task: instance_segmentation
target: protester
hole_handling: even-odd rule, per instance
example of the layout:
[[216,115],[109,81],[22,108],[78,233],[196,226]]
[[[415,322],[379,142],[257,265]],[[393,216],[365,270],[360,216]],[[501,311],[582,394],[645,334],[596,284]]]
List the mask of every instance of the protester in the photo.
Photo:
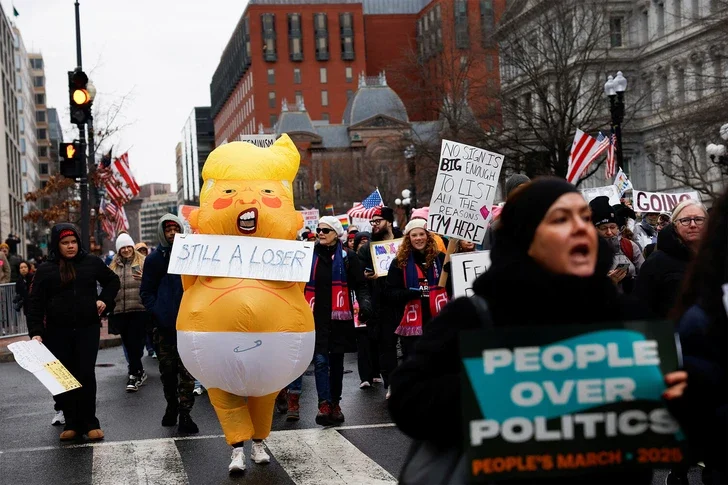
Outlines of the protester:
[[[35,275],[30,293],[28,320],[29,337],[43,343],[80,383],[82,387],[57,395],[57,401],[65,417],[65,427],[59,438],[64,441],[72,440],[84,434],[91,440],[102,440],[104,435],[96,415],[96,388],[95,367],[100,339],[100,315],[113,308],[115,296],[120,287],[119,278],[101,260],[89,254],[81,245],[78,231],[72,224],[62,223],[52,227],[48,262],[41,265]],[[102,287],[101,293],[97,295],[97,281]]]
[[350,225],[347,229],[346,231],[347,235],[352,233],[356,233],[355,234],[359,232],[359,230],[358,226],[354,225]]
[[[530,178],[523,174],[516,173],[507,178],[505,185],[505,196],[506,202],[510,195],[520,186],[529,182]],[[483,243],[483,249],[488,250],[492,249],[495,242],[495,238],[494,233],[498,226],[499,217],[494,216],[490,225],[486,232]]]
[[145,242],[138,242],[134,247],[135,250],[145,257],[148,256],[149,252],[148,247]]
[[0,284],[4,284],[11,283],[12,272],[8,258],[9,251],[9,247],[5,242],[0,245]]
[[[650,318],[650,314],[638,301],[619,293],[606,275],[613,259],[606,244],[600,242],[591,218],[590,208],[574,186],[561,179],[548,177],[534,180],[510,195],[501,215],[494,247],[491,252],[492,266],[474,282],[473,292],[486,300],[493,326],[537,326],[547,328],[554,325],[620,321]],[[397,368],[392,377],[389,409],[394,421],[401,430],[417,440],[400,477],[400,483],[465,483],[469,472],[469,462],[463,458],[463,430],[460,393],[462,364],[459,352],[460,331],[485,327],[471,299],[461,298],[450,303],[429,325],[415,348],[414,355]],[[651,483],[652,472],[587,471],[575,477],[559,477],[551,483]],[[446,476],[434,477],[431,465],[443,467]],[[670,376],[679,380],[675,384],[684,383],[684,376]],[[495,401],[509,397],[492,395]],[[411,463],[425,464],[414,468]],[[594,311],[602,308],[610,311]]]
[[642,249],[646,248],[648,245],[657,243],[657,237],[658,235],[657,226],[659,219],[659,213],[653,212],[642,213],[642,219],[639,224],[635,226],[634,233],[634,241],[639,244]]
[[146,309],[152,316],[155,329],[155,345],[157,352],[162,383],[167,406],[162,421],[162,426],[175,426],[179,414],[179,431],[185,433],[198,433],[199,429],[192,419],[190,413],[194,404],[194,378],[186,369],[178,353],[177,342],[176,322],[183,293],[182,283],[180,275],[167,273],[175,234],[184,234],[184,226],[180,218],[172,214],[165,214],[158,222],[158,235],[160,243],[156,251],[149,255],[145,261],[140,290],[141,299]]
[[[682,430],[686,433],[694,461],[704,461],[703,484],[719,484],[728,483],[728,440],[725,432],[728,428],[728,372],[725,356],[725,346],[728,339],[728,320],[725,307],[723,286],[728,282],[728,191],[713,206],[705,233],[695,260],[686,274],[684,286],[672,315],[675,319],[679,319],[678,329],[684,365],[689,377],[689,386],[685,389],[684,398],[675,402],[670,410],[680,422]],[[672,473],[667,482],[674,478]],[[678,479],[687,478],[678,475]]]
[[117,253],[109,267],[120,278],[121,288],[116,297],[115,311],[109,316],[109,324],[118,330],[128,357],[128,379],[126,386],[126,392],[136,392],[147,379],[147,375],[144,371],[142,361],[146,338],[147,328],[151,325],[149,316],[142,302],[139,290],[143,274],[144,256],[135,250],[132,238],[127,234],[120,234],[116,240],[116,247]]
[[673,212],[672,223],[659,232],[657,248],[653,254],[644,263],[637,279],[634,294],[647,303],[651,310],[657,315],[663,317],[667,316],[679,293],[688,264],[694,259],[701,241],[707,216],[707,211],[701,203],[690,198],[680,203]]
[[632,292],[635,280],[644,261],[640,248],[637,244],[621,236],[619,222],[621,222],[617,217],[615,209],[609,205],[609,198],[605,196],[599,196],[590,201],[589,205],[592,211],[592,220],[599,234],[609,245],[614,255],[612,267],[608,274],[620,291],[628,294]]
[[[318,400],[317,424],[325,426],[344,422],[345,418],[341,410],[340,403],[342,395],[344,364],[344,353],[356,351],[356,341],[353,317],[353,301],[354,293],[359,304],[361,318],[366,321],[371,313],[371,304],[369,294],[358,259],[353,251],[345,248],[340,239],[346,236],[340,221],[331,215],[320,218],[317,230],[319,241],[315,248],[310,280],[305,287],[305,297],[313,309],[316,334],[316,340],[313,359]],[[288,419],[293,419],[299,411],[299,401],[302,384],[302,375],[288,386]]]
[[[413,210],[410,220],[414,220],[421,219],[427,222],[429,217],[429,207],[425,207]],[[436,242],[438,251],[440,251],[444,253],[448,251],[445,243],[443,239],[439,234],[431,233],[434,238]]]
[[5,241],[5,243],[8,247],[8,252],[6,253],[11,271],[11,282],[16,282],[20,278],[19,269],[20,264],[23,259],[17,252],[18,245],[21,241],[18,237],[11,233]]
[[355,238],[354,243],[354,250],[357,254],[362,244],[368,243],[371,239],[371,233],[367,232],[358,232]]
[[458,243],[455,253],[463,253],[474,252],[476,249],[476,245],[473,243],[469,241],[463,240],[459,240]]
[[34,273],[31,274],[29,262],[22,260],[19,265],[19,277],[17,280],[15,285],[16,295],[15,307],[16,311],[20,311],[21,308],[24,315],[28,316],[29,298],[29,293],[32,283],[34,277]]
[[357,229],[353,231],[349,231],[346,235],[346,247],[351,250],[353,251],[354,250],[355,238],[358,233]]

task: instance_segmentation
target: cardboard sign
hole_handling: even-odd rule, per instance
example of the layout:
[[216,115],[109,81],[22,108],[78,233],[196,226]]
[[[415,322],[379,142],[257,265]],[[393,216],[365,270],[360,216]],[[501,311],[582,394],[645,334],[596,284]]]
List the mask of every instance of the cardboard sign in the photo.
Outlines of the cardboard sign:
[[197,233],[197,231],[192,228],[189,221],[190,215],[192,211],[199,208],[199,206],[185,205],[179,205],[178,208],[178,214],[183,223],[185,227],[185,232],[189,234]]
[[479,244],[483,242],[500,172],[505,156],[475,147],[443,139],[438,172],[430,205],[428,228],[438,234]]
[[382,277],[387,275],[392,262],[395,260],[399,248],[402,243],[403,239],[398,239],[370,243],[370,249],[372,260],[374,267],[373,269],[377,277]]
[[77,380],[44,345],[36,340],[14,342],[8,346],[8,349],[13,353],[15,360],[20,366],[33,374],[54,396],[75,389],[80,388],[81,384]]
[[507,478],[521,479],[525,481],[626,468],[669,468],[683,460],[682,444],[683,436],[677,423],[668,412],[661,395],[665,389],[663,375],[678,369],[676,342],[671,323],[658,321],[609,324],[529,327],[508,326],[461,333],[463,426],[468,463],[473,481],[492,482]]
[[305,282],[309,281],[313,257],[314,242],[294,241],[240,236],[177,234],[172,248],[168,272],[174,274],[179,274],[278,281]]
[[312,231],[315,232],[318,226],[318,222],[320,218],[318,209],[311,209],[307,210],[297,211],[302,214],[304,221],[304,228],[307,228]]
[[490,251],[477,251],[466,253],[456,253],[451,256],[451,269],[453,280],[453,298],[464,296],[471,296],[473,283],[476,278],[490,267],[491,262],[490,255]]
[[257,146],[261,148],[267,148],[271,146],[275,143],[277,136],[274,134],[260,134],[256,135],[240,135],[238,139],[241,141],[250,143]]
[[686,192],[682,193],[655,193],[636,190],[633,190],[633,199],[634,205],[633,207],[636,212],[649,213],[670,212],[682,201],[688,199],[693,199],[700,202],[701,200],[697,191]]
[[609,198],[609,202],[610,206],[612,206],[620,204],[620,195],[618,190],[615,185],[609,185],[609,186],[581,189],[580,191],[583,196],[588,203],[595,198],[601,196],[606,196]]

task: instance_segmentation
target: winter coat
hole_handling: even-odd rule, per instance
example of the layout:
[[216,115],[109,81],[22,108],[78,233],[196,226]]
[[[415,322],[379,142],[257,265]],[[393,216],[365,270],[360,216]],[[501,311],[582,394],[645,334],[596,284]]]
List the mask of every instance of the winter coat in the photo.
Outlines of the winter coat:
[[28,313],[30,298],[29,300],[29,292],[33,282],[34,274],[29,273],[24,277],[20,276],[16,282],[15,286],[16,298],[19,298],[22,303],[23,312],[26,316]]
[[0,251],[0,284],[6,284],[11,282],[11,276],[12,272],[10,264],[7,257],[4,252]]
[[634,231],[634,241],[643,249],[649,245],[657,242],[658,234],[657,230],[649,224],[647,220],[643,218],[640,224],[636,225]]
[[[391,308],[384,303],[384,294],[386,290],[386,283],[387,277],[383,276],[372,280],[365,279],[369,294],[372,307],[372,313],[370,316],[369,321],[365,322],[375,337],[379,331],[386,330],[393,332],[396,328],[399,321],[395,321],[395,317],[391,313]],[[359,249],[357,254],[362,272],[367,269],[373,270],[373,264],[370,247],[371,242],[365,242]]]
[[8,258],[9,265],[11,272],[11,282],[16,282],[20,277],[19,268],[21,261],[22,263],[22,258],[16,253],[11,253]]
[[[415,353],[391,374],[391,396],[388,402],[390,414],[401,431],[414,438],[436,444],[442,450],[462,449],[464,439],[461,412],[461,362],[459,352],[459,336],[461,331],[483,328],[477,313],[469,298],[459,298],[449,303],[437,317],[432,320],[417,345]],[[541,268],[530,258],[514,261],[494,262],[490,269],[476,280],[473,291],[487,300],[494,326],[547,326],[567,324],[580,324],[649,318],[649,311],[638,301],[619,293],[606,275],[611,259],[610,253],[603,266],[590,278],[552,274]],[[522,483],[650,483],[652,473],[648,470],[642,475],[638,473],[610,472],[600,470],[597,475],[582,475],[573,479],[560,477],[549,480],[526,480]]]
[[[318,266],[315,278],[315,302],[313,310],[316,334],[315,353],[319,354],[357,352],[355,327],[353,320],[332,320],[332,291],[333,253],[336,247],[329,247],[317,244],[314,249],[318,256]],[[358,259],[355,253],[348,249],[343,249],[347,252],[344,261],[349,293],[350,307],[353,313],[353,295],[355,292],[361,313],[371,313],[371,302],[366,282]]]
[[[114,259],[117,265],[114,271],[119,278],[121,286],[115,300],[116,305],[114,312],[116,314],[132,312],[146,311],[141,299],[140,292],[141,281],[133,277],[133,268],[135,268],[133,261],[125,262],[123,258],[117,254]],[[141,271],[143,264],[143,259],[139,268]]]
[[[76,276],[73,282],[65,285],[61,283],[60,264],[60,256],[57,251],[61,230],[72,230],[81,241],[74,226],[70,224],[58,224],[53,227],[48,261],[40,265],[35,274],[29,298],[28,321],[29,336],[43,335],[45,328],[49,327],[70,329],[100,325],[100,319],[95,302],[99,300],[106,304],[106,311],[113,311],[116,294],[120,287],[119,277],[105,265],[98,257],[88,254],[81,246],[75,257],[69,261],[74,267]],[[97,293],[97,281],[103,290]]]
[[161,218],[158,224],[158,233],[160,244],[157,249],[146,258],[144,264],[144,270],[140,287],[140,294],[142,302],[147,311],[152,314],[155,326],[166,329],[175,329],[179,308],[183,294],[183,290],[181,276],[168,273],[171,251],[171,246],[164,237],[163,223],[168,220],[172,220],[178,223],[184,233],[184,225],[177,216],[167,215]]
[[657,249],[652,253],[642,266],[636,282],[633,294],[647,303],[654,314],[665,318],[671,309],[671,305],[677,300],[683,281],[687,267],[693,256],[691,252],[679,238],[673,225],[671,224],[661,230],[658,237]]

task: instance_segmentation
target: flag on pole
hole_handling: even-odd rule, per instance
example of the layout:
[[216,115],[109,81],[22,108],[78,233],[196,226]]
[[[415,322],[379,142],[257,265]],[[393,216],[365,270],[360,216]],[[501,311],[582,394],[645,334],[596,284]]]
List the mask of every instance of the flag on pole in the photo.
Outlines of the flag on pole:
[[328,204],[325,206],[325,210],[330,210],[333,217],[335,215],[334,210],[334,205],[332,204]]
[[360,203],[355,203],[353,207],[346,214],[353,219],[355,217],[360,218],[370,219],[374,214],[376,208],[384,205],[380,192],[379,192],[378,188],[373,192]]
[[99,212],[105,216],[102,222],[102,228],[113,242],[116,236],[120,231],[129,229],[129,223],[123,206],[117,206],[113,200],[108,200],[105,196],[100,199]]
[[605,137],[600,132],[597,140],[577,128],[576,131],[570,154],[566,180],[571,183],[576,183],[586,171],[590,164],[608,148],[609,144],[609,138]]
[[138,194],[140,189],[130,169],[128,159],[128,153],[125,153],[113,161],[107,169],[100,169],[102,179],[109,197],[114,201],[117,206],[121,206],[130,200]]
[[615,179],[614,184],[617,188],[621,198],[627,190],[632,190],[633,188],[631,182],[621,168],[620,168],[617,174]]
[[19,16],[19,12],[17,10],[14,5],[12,5],[13,13],[14,17],[18,17]]
[[613,132],[609,138],[609,146],[607,152],[606,164],[605,171],[605,175],[607,179],[611,179],[615,176],[617,163],[616,160],[616,136]]

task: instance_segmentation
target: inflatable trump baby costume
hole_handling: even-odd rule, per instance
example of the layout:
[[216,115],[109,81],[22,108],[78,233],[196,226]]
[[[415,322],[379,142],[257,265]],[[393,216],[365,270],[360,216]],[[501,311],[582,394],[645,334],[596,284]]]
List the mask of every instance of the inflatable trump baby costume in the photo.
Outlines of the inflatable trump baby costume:
[[[243,441],[254,439],[252,459],[258,463],[270,461],[261,441],[270,434],[275,398],[279,391],[303,373],[312,359],[315,339],[313,314],[304,297],[301,283],[183,275],[184,293],[177,322],[178,349],[185,366],[206,387],[228,443],[234,447],[231,471],[244,469]],[[215,149],[206,160],[202,173],[204,185],[200,195],[200,208],[190,215],[190,225],[202,234],[293,240],[303,224],[302,216],[294,209],[292,185],[300,164],[299,151],[285,133],[269,148],[260,148],[245,142],[228,143]]]

